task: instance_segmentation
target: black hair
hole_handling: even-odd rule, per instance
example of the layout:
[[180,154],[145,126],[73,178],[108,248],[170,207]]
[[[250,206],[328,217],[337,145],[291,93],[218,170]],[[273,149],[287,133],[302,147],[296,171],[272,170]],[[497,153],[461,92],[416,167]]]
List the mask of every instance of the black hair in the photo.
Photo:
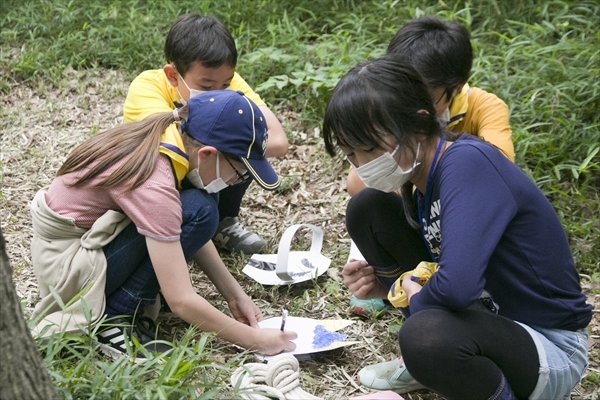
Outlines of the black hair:
[[[389,135],[393,135],[401,147],[408,146],[416,153],[415,142],[411,139],[416,135],[423,135],[427,140],[442,136],[444,133],[438,121],[433,103],[427,87],[418,72],[404,59],[394,54],[388,54],[380,58],[363,62],[352,68],[338,83],[334,89],[326,107],[322,133],[326,150],[330,156],[335,156],[337,145],[350,149],[359,148],[383,149],[384,138]],[[402,190],[407,219],[413,227],[417,226],[411,181],[406,183]]]
[[235,68],[237,61],[237,51],[235,42],[228,28],[220,21],[213,17],[192,13],[182,15],[177,19],[170,29],[166,38],[164,50],[167,62],[174,64],[177,72],[184,76],[191,67],[194,62],[198,62],[207,68],[215,68],[225,65]]
[[454,89],[468,81],[473,63],[473,51],[468,30],[461,24],[454,22],[446,22],[434,17],[427,16],[418,18],[407,23],[397,32],[388,45],[387,53],[397,54],[405,58],[421,75],[426,84],[431,87],[440,87],[445,88],[448,99]]
[[[350,149],[359,147],[382,149],[383,138],[388,135],[393,135],[401,146],[405,146],[413,135],[420,134],[427,137],[441,135],[441,128],[428,90],[417,71],[403,59],[393,54],[389,54],[377,59],[365,61],[350,69],[334,88],[326,107],[323,126],[323,136],[326,150],[331,156],[336,155],[336,146],[343,146]],[[427,113],[418,112],[424,109]]]

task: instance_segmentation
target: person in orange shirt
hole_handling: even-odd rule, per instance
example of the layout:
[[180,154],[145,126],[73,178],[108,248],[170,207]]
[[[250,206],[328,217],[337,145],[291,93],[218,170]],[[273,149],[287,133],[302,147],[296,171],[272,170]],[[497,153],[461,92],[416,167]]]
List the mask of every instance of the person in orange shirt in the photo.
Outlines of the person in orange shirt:
[[[509,110],[506,104],[495,95],[479,88],[469,86],[468,82],[473,62],[473,52],[468,30],[459,23],[443,21],[435,17],[425,16],[408,22],[397,32],[388,45],[387,53],[401,56],[418,71],[428,88],[439,120],[449,131],[467,133],[481,138],[497,147],[509,159],[514,162],[515,155],[509,119]],[[368,300],[361,300],[352,295],[350,303],[353,312],[358,315],[368,316],[375,315],[389,307],[382,299]],[[347,179],[347,190],[351,197],[366,187],[352,168]]]

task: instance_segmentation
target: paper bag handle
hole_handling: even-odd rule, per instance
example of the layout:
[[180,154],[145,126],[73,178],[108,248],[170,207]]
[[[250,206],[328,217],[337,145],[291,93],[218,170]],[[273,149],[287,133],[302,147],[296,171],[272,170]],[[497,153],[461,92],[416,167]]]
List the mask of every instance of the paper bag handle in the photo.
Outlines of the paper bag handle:
[[289,227],[283,234],[278,247],[276,270],[276,275],[283,281],[293,281],[293,279],[288,272],[288,259],[291,242],[297,230],[302,227],[306,227],[312,229],[312,236],[311,247],[309,251],[311,253],[320,254],[323,240],[323,232],[321,228],[312,224],[297,224]]

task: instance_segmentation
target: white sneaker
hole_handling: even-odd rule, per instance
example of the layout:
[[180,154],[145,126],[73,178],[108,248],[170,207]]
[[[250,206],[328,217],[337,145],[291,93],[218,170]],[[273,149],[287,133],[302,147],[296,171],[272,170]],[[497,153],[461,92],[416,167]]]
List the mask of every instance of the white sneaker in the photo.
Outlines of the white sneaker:
[[215,236],[213,237],[213,241],[217,247],[221,248],[233,253],[242,253],[250,255],[260,252],[266,245],[266,241],[257,234],[245,228],[239,221],[238,217],[225,217],[219,224]]
[[360,382],[363,385],[370,388],[380,390],[391,390],[397,393],[401,394],[420,389],[426,388],[419,383],[410,375],[403,362],[399,358],[391,361],[376,364],[362,368],[358,374]]

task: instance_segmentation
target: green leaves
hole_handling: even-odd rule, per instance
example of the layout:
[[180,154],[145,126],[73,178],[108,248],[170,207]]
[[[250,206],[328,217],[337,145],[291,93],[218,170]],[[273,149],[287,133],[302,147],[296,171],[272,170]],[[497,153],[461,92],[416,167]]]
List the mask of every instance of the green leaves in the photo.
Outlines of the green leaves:
[[91,337],[84,334],[64,334],[60,333],[44,338],[37,338],[37,345],[44,356],[44,361],[59,392],[65,399],[84,398],[132,398],[137,399],[160,398],[164,399],[177,398],[231,398],[227,381],[232,371],[237,365],[239,356],[232,357],[230,361],[220,364],[213,362],[215,349],[207,345],[212,335],[204,333],[200,334],[195,328],[188,328],[175,346],[169,357],[162,355],[153,356],[148,353],[146,361],[135,363],[125,356],[115,360],[103,358],[96,349],[96,344],[92,342]]

